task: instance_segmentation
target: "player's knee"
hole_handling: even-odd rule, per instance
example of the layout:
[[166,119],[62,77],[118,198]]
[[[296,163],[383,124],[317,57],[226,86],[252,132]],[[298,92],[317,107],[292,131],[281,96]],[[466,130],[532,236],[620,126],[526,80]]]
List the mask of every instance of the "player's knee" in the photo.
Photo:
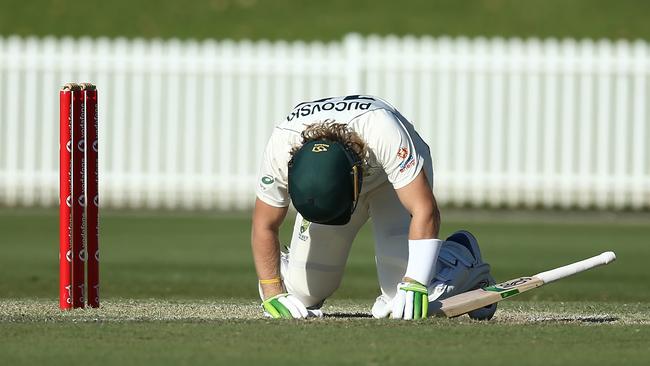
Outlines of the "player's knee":
[[326,297],[322,297],[313,296],[297,293],[292,293],[292,295],[299,299],[307,308],[315,308],[317,309],[321,307]]
[[323,277],[314,276],[302,277],[297,281],[295,281],[296,277],[285,278],[285,285],[289,293],[290,293],[299,299],[307,307],[313,307],[323,302],[326,298],[330,297],[339,286],[340,282],[332,279],[327,280]]

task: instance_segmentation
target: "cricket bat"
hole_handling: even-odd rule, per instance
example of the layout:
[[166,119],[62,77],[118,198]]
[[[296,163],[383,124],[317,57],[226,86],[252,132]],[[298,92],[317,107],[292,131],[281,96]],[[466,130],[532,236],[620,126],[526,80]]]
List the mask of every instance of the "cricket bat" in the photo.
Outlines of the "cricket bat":
[[435,304],[435,312],[448,317],[455,317],[500,301],[526,291],[539,287],[543,285],[587,270],[592,268],[610,263],[616,259],[615,252],[609,251],[596,256],[551,270],[539,273],[530,277],[521,277],[487,287],[466,292],[439,301],[440,304]]

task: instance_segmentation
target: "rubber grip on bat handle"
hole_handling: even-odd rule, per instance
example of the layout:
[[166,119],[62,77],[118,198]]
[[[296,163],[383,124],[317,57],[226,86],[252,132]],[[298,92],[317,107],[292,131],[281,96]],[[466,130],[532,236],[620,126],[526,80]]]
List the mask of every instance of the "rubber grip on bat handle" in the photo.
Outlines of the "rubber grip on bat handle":
[[596,256],[577,262],[564,266],[537,274],[534,276],[542,280],[546,284],[572,275],[598,266],[607,264],[615,260],[616,256],[614,252],[608,251]]

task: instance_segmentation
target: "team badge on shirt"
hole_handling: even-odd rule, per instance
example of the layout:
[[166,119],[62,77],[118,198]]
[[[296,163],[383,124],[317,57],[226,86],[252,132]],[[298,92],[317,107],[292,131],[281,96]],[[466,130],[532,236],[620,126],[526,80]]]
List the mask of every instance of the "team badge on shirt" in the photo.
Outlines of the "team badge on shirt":
[[311,224],[312,223],[308,221],[304,219],[303,219],[300,227],[298,236],[300,240],[307,241],[308,239],[308,235],[305,234],[309,228]]
[[261,178],[261,180],[262,184],[269,185],[273,183],[274,182],[274,178],[272,176],[266,175]]
[[274,177],[273,177],[269,175],[266,175],[261,178],[259,186],[262,191],[265,191],[272,186],[275,181]]

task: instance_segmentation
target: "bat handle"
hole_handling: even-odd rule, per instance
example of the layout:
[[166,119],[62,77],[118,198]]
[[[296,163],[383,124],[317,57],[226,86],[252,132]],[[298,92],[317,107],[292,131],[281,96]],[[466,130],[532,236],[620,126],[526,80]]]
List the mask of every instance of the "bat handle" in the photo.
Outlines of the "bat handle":
[[608,251],[596,256],[577,262],[564,266],[537,274],[534,276],[542,280],[546,284],[575,274],[598,266],[607,264],[615,260],[616,256],[614,252]]

